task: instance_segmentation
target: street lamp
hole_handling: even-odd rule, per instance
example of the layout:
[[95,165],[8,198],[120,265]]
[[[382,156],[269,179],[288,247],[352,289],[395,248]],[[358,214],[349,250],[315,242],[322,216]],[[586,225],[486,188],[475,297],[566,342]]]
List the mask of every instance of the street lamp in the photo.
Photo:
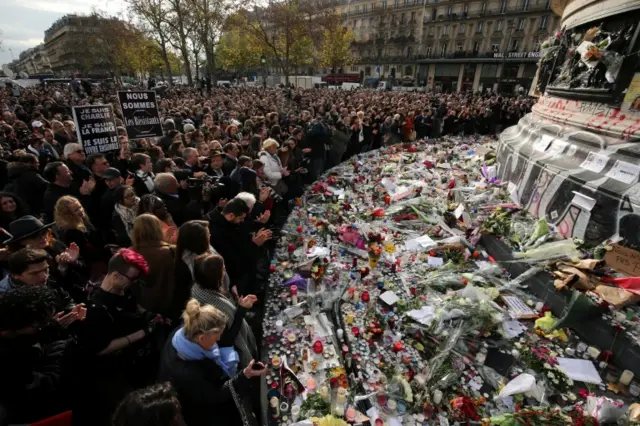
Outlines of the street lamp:
[[264,55],[261,55],[260,59],[261,67],[262,65],[263,81],[263,86],[266,90],[266,59]]

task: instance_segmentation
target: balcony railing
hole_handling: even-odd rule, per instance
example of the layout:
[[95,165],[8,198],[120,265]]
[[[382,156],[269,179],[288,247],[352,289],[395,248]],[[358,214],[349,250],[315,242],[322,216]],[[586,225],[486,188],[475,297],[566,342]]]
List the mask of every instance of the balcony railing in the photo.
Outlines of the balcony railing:
[[[448,52],[444,54],[437,52],[426,54],[404,55],[383,55],[382,57],[372,56],[361,56],[356,60],[362,63],[366,62],[373,63],[383,63],[404,61],[413,61],[431,59],[476,59],[495,58],[495,53],[499,52],[456,51],[457,52]],[[511,50],[507,53],[512,53],[517,52],[516,50]]]
[[[545,5],[530,5],[526,10],[521,7],[509,7],[502,11],[499,9],[491,10],[491,9],[483,11],[477,10],[466,12],[446,14],[439,14],[435,20],[432,20],[430,15],[425,17],[424,24],[430,23],[455,20],[462,20],[483,17],[495,17],[501,15],[521,14],[528,13],[541,12],[546,10],[550,11],[551,9]],[[434,8],[438,6],[438,4],[434,4]],[[427,15],[428,13],[428,7],[427,9]]]

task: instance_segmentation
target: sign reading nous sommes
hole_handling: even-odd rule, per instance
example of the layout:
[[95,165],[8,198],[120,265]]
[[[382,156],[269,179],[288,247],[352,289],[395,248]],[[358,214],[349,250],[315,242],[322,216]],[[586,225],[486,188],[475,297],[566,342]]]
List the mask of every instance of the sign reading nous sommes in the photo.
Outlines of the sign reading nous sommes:
[[137,139],[149,137],[163,137],[163,131],[156,100],[156,93],[153,91],[119,91],[118,95],[123,115],[123,119],[129,139]]
[[83,106],[73,106],[72,108],[78,139],[82,145],[86,154],[101,153],[120,150],[120,146],[118,138],[114,112],[111,105],[85,105]]

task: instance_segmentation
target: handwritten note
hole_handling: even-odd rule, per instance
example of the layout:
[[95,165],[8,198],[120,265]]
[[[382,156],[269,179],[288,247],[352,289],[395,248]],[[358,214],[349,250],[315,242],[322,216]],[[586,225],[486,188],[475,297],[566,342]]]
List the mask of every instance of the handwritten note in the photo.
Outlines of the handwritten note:
[[580,166],[583,169],[591,171],[595,173],[599,173],[606,167],[608,160],[608,156],[600,155],[594,152],[590,152],[587,157]]
[[640,167],[634,164],[619,160],[617,160],[613,167],[606,174],[607,177],[617,180],[626,184],[631,184],[637,181],[640,174]]
[[604,259],[607,265],[617,270],[636,277],[640,272],[640,252],[614,244],[611,250],[606,253]]

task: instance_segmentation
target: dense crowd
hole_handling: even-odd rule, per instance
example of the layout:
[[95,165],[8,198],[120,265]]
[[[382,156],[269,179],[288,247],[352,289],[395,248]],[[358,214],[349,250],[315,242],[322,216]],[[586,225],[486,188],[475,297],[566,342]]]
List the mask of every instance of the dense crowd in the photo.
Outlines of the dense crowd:
[[260,323],[271,254],[279,229],[296,198],[327,169],[356,154],[389,144],[452,134],[492,134],[514,123],[531,109],[531,99],[468,94],[431,94],[315,89],[221,89],[206,93],[182,87],[165,90],[159,104],[165,134],[162,138],[129,140],[121,119],[117,119],[120,151],[86,156],[78,141],[70,110],[71,105],[112,103],[118,112],[115,91],[100,86],[76,84],[23,89],[17,98],[8,88],[0,93],[0,186],[0,258],[2,274],[0,288],[0,425],[28,423],[73,409],[74,425],[259,425],[260,390],[256,378],[266,372],[259,362]]

